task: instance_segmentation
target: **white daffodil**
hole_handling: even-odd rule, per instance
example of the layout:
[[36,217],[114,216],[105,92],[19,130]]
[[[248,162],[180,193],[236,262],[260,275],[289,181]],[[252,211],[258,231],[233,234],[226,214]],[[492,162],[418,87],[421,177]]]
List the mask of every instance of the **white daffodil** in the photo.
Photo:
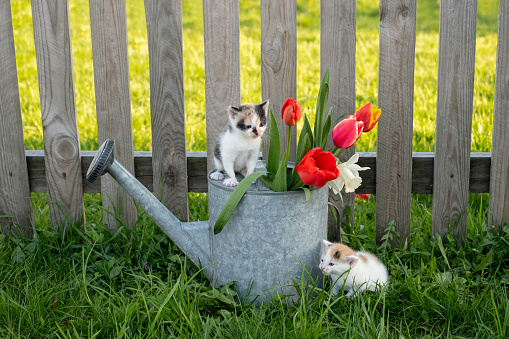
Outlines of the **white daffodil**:
[[[359,171],[367,170],[371,168],[367,167],[360,167],[357,163],[359,156],[356,152],[347,162],[343,163],[339,163],[337,167],[339,171],[339,175],[334,181],[340,190],[345,186],[345,192],[348,193],[354,192],[356,188],[360,187],[362,180],[359,175]],[[335,194],[339,193],[332,187]]]

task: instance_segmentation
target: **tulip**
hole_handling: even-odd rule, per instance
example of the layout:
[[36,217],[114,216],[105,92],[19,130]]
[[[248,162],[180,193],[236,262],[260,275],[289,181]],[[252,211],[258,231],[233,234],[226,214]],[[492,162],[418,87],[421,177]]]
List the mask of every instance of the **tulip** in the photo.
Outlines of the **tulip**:
[[366,201],[369,199],[370,194],[355,194],[355,200]]
[[338,123],[334,128],[332,132],[332,136],[333,142],[335,146],[341,149],[346,149],[354,145],[359,138],[362,132],[363,132],[364,122],[361,121],[357,121],[353,115],[349,115],[343,120]]
[[378,108],[370,103],[366,103],[363,107],[359,108],[355,113],[354,116],[356,120],[364,122],[364,127],[363,132],[368,132],[373,129],[376,125],[381,115],[381,109]]
[[302,182],[307,185],[319,188],[324,186],[329,181],[337,178],[339,172],[336,166],[336,159],[332,153],[325,151],[318,147],[317,147],[310,150],[303,158],[299,164],[295,167],[295,171],[299,174]]
[[302,111],[301,113],[301,108],[299,102],[292,98],[289,98],[285,100],[281,109],[282,118],[284,122],[287,126],[293,126],[301,119]]

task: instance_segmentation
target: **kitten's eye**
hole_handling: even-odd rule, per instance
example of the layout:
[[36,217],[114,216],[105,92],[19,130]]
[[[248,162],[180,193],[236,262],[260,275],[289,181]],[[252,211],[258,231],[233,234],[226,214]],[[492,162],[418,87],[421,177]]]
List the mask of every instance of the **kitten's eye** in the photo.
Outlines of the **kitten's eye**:
[[321,259],[321,263],[322,262],[325,260]]
[[252,126],[250,125],[246,125],[245,128],[247,129],[251,129]]
[[330,262],[332,263],[329,263],[329,266],[334,266],[334,263]]

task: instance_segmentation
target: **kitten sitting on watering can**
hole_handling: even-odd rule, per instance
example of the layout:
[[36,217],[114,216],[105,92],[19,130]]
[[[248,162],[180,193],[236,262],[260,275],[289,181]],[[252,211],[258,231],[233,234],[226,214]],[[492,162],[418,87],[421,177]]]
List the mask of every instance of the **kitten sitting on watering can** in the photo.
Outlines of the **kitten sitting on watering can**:
[[[214,159],[216,170],[209,175],[212,180],[223,180],[224,186],[233,187],[239,185],[234,173],[240,173],[246,177],[254,171],[260,149],[261,137],[267,126],[268,106],[270,102],[266,101],[257,105],[248,103],[239,107],[229,106],[227,110],[229,119],[229,127],[219,136],[214,153]],[[229,177],[225,179],[224,172]]]
[[353,295],[358,291],[370,290],[373,291],[383,286],[386,286],[388,282],[388,274],[387,269],[383,263],[374,255],[370,253],[361,251],[356,251],[345,245],[338,243],[333,243],[323,240],[324,248],[321,259],[320,268],[324,274],[330,276],[334,284],[333,295],[339,294],[344,284],[344,290],[347,291],[347,298]]

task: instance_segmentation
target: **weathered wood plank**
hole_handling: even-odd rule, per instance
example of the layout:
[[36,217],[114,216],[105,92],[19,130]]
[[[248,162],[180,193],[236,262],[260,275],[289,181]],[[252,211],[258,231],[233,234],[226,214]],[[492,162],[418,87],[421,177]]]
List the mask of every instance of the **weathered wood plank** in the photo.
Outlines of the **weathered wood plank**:
[[[90,10],[96,103],[96,109],[99,145],[109,138],[115,139],[115,157],[130,171],[134,171],[132,128],[130,97],[126,15],[125,0],[89,0]],[[115,215],[119,215],[123,224],[129,227],[136,223],[136,209],[133,201],[113,179],[108,175],[101,180],[103,197],[103,220],[105,227],[114,229],[118,226]]]
[[213,153],[219,134],[225,130],[228,124],[227,107],[231,105],[240,105],[241,101],[240,84],[240,58],[239,35],[239,2],[234,0],[203,0],[204,36],[205,68],[206,119],[207,145],[208,159],[207,168],[209,172],[214,169]]
[[69,4],[67,0],[44,1],[32,1],[32,11],[40,97],[45,155],[46,175],[50,202],[50,214],[53,227],[67,226],[69,222],[84,222],[84,205],[83,198],[79,138],[77,122],[72,55],[70,36]]
[[380,5],[380,39],[378,102],[383,114],[378,123],[377,146],[377,162],[376,237],[377,241],[381,240],[384,231],[389,221],[396,221],[396,231],[401,235],[402,239],[409,238],[410,232],[409,228],[411,211],[412,165],[413,109],[416,24],[416,0],[381,0]]
[[[297,61],[296,18],[296,0],[281,1],[271,0],[261,0],[261,64],[262,96],[263,100],[270,100],[269,108],[272,109],[278,125],[282,152],[286,149],[288,131],[288,127],[283,123],[281,115],[281,108],[285,100],[289,97],[296,99],[296,71]],[[289,161],[295,160],[296,138],[295,127],[292,135]],[[267,153],[269,133],[264,133],[263,138],[263,153],[265,158]]]
[[183,221],[188,221],[187,169],[184,94],[183,50],[182,35],[182,0],[171,0],[157,1],[145,0],[146,16],[149,51],[151,121],[152,131],[152,141],[154,180],[153,186],[157,188],[154,192],[164,205]]
[[[321,78],[329,69],[329,92],[327,113],[332,106],[332,121],[337,121],[340,116],[346,112],[355,113],[355,64],[356,42],[356,0],[329,1],[321,0],[321,19],[320,58]],[[352,212],[354,208],[355,194],[342,192],[343,205],[339,196],[331,190],[328,199],[340,210],[340,220],[344,223],[343,211],[346,206],[350,206]],[[328,225],[328,236],[331,241],[340,241],[340,229],[329,212]],[[342,152],[341,157],[342,162],[347,160],[355,153],[355,145]],[[332,134],[329,134],[327,148],[333,148]],[[353,224],[354,218],[350,218],[350,222]]]
[[499,14],[498,35],[494,107],[493,118],[492,151],[492,161],[490,187],[489,212],[489,222],[500,227],[505,223],[509,223],[509,154],[506,149],[509,149],[509,80],[509,1],[500,1],[499,6]]
[[451,231],[460,239],[466,235],[467,208],[468,204],[469,166],[472,121],[475,56],[477,0],[458,1],[448,0],[441,1],[437,97],[437,110],[435,148],[432,230],[434,234],[444,234],[449,228],[454,227]]
[[31,233],[31,225],[33,218],[33,213],[30,196],[27,165],[24,155],[25,146],[24,142],[18,84],[10,0],[1,0],[0,5],[0,114],[0,216],[10,216],[8,217],[0,217],[0,228],[2,233],[7,234],[12,223],[20,227],[13,227],[12,231],[17,234],[21,232],[28,237]]
[[[412,194],[433,194],[434,153],[424,152],[414,152],[412,159]],[[490,182],[490,171],[491,153],[477,153],[471,153],[470,160],[469,193],[488,193]],[[206,170],[207,154],[203,152],[187,152],[188,184],[188,192],[199,193],[207,192],[207,174]],[[26,158],[31,192],[47,193],[47,186],[45,173],[44,154],[42,150],[36,151],[26,150]],[[370,170],[359,172],[363,181],[356,193],[376,194],[376,152],[359,152],[359,165],[363,167],[370,167]],[[152,152],[134,152],[135,177],[152,192],[153,189]],[[82,177],[84,178],[96,151],[82,151]],[[84,180],[84,193],[101,193],[101,188],[99,180],[91,184]]]

